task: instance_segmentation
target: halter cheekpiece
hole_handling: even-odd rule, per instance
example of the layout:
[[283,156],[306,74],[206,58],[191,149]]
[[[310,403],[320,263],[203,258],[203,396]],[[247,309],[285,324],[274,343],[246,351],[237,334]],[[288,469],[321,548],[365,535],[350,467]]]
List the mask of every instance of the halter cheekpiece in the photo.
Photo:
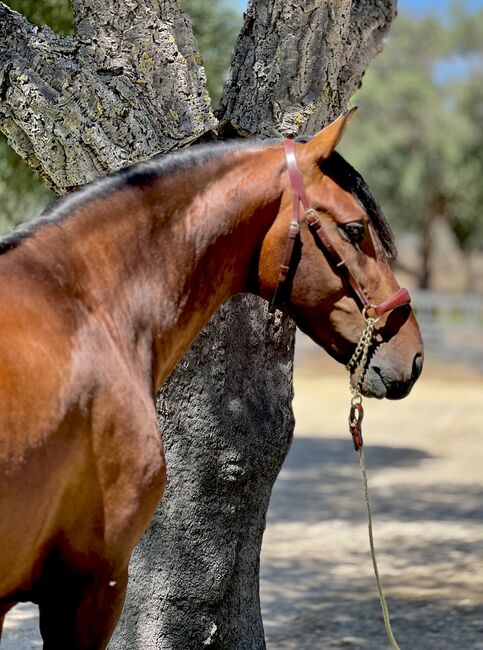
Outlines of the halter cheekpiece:
[[360,367],[359,378],[355,386],[351,386],[352,399],[349,420],[349,426],[355,449],[360,450],[363,445],[361,426],[364,413],[362,405],[362,384],[373,339],[375,326],[383,314],[410,303],[411,299],[407,289],[401,288],[388,298],[377,305],[370,302],[362,286],[352,273],[344,260],[340,255],[320,221],[316,209],[310,206],[302,176],[296,161],[294,141],[285,139],[284,144],[287,167],[292,193],[292,218],[290,223],[284,257],[280,268],[278,280],[270,307],[270,311],[274,311],[278,291],[286,280],[290,269],[296,239],[299,235],[301,222],[300,211],[300,203],[304,210],[302,218],[306,222],[338,274],[349,283],[357,299],[365,325],[358,344],[346,367],[351,372]]
[[[288,173],[292,191],[292,217],[289,228],[285,252],[270,309],[274,311],[277,294],[281,285],[286,281],[290,268],[296,239],[299,235],[302,220],[306,221],[310,230],[318,240],[339,275],[347,281],[357,297],[365,317],[371,310],[377,319],[384,314],[396,308],[409,304],[411,300],[409,293],[406,288],[401,288],[390,297],[377,305],[372,304],[368,298],[362,286],[352,274],[345,261],[338,252],[320,221],[316,210],[310,205],[305,188],[302,176],[297,164],[295,153],[295,146],[293,140],[284,140],[284,146]],[[304,210],[301,220],[300,211],[300,203]]]

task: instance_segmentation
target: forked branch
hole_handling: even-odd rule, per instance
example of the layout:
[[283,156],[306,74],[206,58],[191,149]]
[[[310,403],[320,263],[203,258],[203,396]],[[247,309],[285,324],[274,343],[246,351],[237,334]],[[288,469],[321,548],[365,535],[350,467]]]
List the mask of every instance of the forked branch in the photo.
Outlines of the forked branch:
[[205,87],[205,78],[189,21],[176,3],[83,0],[75,3],[78,34],[74,37],[60,37],[47,28],[36,28],[0,2],[0,128],[7,136],[10,143],[30,165],[34,167],[56,192],[61,194],[100,175],[108,173],[128,164],[188,144],[216,126]]
[[363,73],[372,59],[382,48],[383,40],[396,13],[396,0],[387,0],[366,2],[318,0],[311,2],[287,2],[283,0],[250,0],[245,22],[236,47],[230,78],[223,95],[219,117],[224,129],[244,134],[290,135],[315,132],[347,108],[348,100],[360,83]]

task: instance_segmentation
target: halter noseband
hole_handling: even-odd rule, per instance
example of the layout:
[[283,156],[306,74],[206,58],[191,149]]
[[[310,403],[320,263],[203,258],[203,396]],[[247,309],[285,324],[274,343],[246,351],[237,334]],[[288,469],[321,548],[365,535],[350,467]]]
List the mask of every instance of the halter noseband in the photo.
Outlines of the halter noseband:
[[280,287],[285,281],[289,272],[295,243],[300,231],[300,202],[304,209],[303,218],[333,264],[340,276],[347,280],[362,305],[362,312],[365,317],[368,311],[372,310],[377,318],[396,308],[409,304],[411,300],[409,293],[406,288],[401,288],[390,297],[377,305],[371,303],[361,285],[352,274],[346,263],[335,248],[330,238],[320,222],[316,210],[310,206],[307,196],[302,176],[296,161],[294,141],[285,139],[284,144],[288,173],[292,191],[292,219],[290,223],[286,248],[273,298],[269,310],[274,311],[276,298]]

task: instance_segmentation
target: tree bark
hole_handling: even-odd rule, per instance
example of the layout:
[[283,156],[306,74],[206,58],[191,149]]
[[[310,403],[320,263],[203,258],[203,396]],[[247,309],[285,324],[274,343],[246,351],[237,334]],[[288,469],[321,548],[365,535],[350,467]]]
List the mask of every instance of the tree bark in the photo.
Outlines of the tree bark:
[[252,0],[249,5],[244,24],[238,41],[228,82],[221,103],[219,114],[222,128],[245,135],[259,134],[268,136],[279,135],[289,136],[301,133],[314,133],[344,110],[350,97],[359,86],[366,67],[375,55],[382,50],[384,40],[396,11],[396,1],[358,0],[310,0],[306,2],[281,0]]
[[264,646],[258,591],[259,555],[271,489],[291,442],[293,419],[291,407],[292,381],[293,326],[278,314],[266,331],[266,307],[254,298],[240,296],[225,304],[200,335],[157,399],[159,418],[169,435],[164,436],[168,465],[168,489],[150,529],[138,546],[132,561],[127,605],[110,648],[127,650],[133,648],[260,648]]
[[47,27],[38,28],[31,25],[21,16],[0,3],[0,128],[6,135],[10,144],[46,181],[57,194],[62,194],[99,176],[115,171],[128,164],[189,144],[217,125],[205,87],[205,77],[189,21],[176,2],[121,0],[73,0],[78,35],[74,37],[60,37]]
[[[230,75],[216,120],[211,112],[199,56],[187,20],[175,2],[148,0],[75,0],[77,36],[62,39],[46,28],[38,29],[0,3],[0,127],[14,147],[59,194],[129,163],[183,146],[212,131],[228,134],[290,135],[317,130],[344,109],[370,60],[380,49],[395,12],[395,0],[342,0],[336,3],[325,0],[258,0],[250,3],[236,49]],[[167,493],[151,526],[133,556],[129,591],[123,616],[110,646],[111,650],[212,648],[237,649],[265,647],[258,592],[259,553],[271,489],[290,445],[293,428],[291,405],[294,325],[279,313],[267,323],[267,306],[254,297],[238,297],[223,306],[202,333],[161,392],[156,405],[166,449],[169,475]]]

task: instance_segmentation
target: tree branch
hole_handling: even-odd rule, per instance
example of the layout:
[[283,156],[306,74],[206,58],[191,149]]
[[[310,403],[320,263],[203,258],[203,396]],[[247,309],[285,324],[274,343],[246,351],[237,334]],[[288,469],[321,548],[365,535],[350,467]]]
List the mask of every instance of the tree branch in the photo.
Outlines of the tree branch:
[[0,53],[14,48],[19,55],[23,54],[26,48],[28,49],[38,29],[32,25],[21,15],[14,11],[0,1]]
[[236,47],[231,74],[220,103],[219,118],[224,131],[251,134],[262,131],[264,135],[292,135],[302,132],[314,132],[337,115],[346,107],[348,100],[360,83],[364,71],[370,61],[382,48],[382,42],[396,11],[395,0],[364,2],[360,0],[342,0],[336,3],[325,0],[318,0],[308,3],[288,3],[284,0],[250,0],[243,28]]
[[78,37],[60,37],[47,28],[35,28],[22,17],[0,3],[2,45],[0,51],[0,127],[15,150],[32,165],[55,191],[61,194],[96,177],[116,170],[123,166],[192,142],[217,126],[205,88],[205,77],[189,21],[175,2],[126,2],[126,7],[106,25],[102,21],[106,14],[124,4],[110,0],[102,13],[100,7],[105,5],[92,0],[75,3],[78,12],[81,4],[89,17],[90,31],[84,24]]

